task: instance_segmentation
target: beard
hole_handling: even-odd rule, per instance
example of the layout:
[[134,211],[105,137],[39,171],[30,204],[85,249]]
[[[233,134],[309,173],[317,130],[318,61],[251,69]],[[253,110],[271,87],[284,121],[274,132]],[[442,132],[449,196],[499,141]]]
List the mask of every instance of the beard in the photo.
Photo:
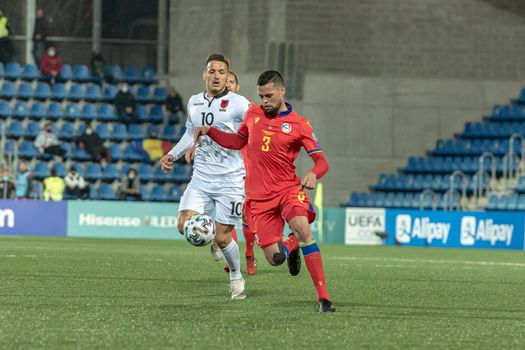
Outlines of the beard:
[[264,110],[269,116],[276,117],[278,115],[279,109],[278,107],[268,106],[268,108],[264,108]]

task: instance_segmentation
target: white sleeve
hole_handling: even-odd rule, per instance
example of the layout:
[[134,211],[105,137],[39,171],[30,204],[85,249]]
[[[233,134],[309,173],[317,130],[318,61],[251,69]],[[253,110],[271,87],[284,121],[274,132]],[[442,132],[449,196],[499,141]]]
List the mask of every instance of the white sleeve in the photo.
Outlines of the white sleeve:
[[241,96],[238,106],[239,106],[238,110],[238,114],[237,116],[241,121],[242,122],[244,118],[246,111],[250,108],[252,104],[248,99],[243,96]]
[[185,126],[186,130],[180,141],[172,148],[168,154],[171,154],[176,161],[183,156],[189,150],[193,143],[194,127],[191,120],[191,116],[189,113],[189,101],[188,103],[188,115],[187,120]]

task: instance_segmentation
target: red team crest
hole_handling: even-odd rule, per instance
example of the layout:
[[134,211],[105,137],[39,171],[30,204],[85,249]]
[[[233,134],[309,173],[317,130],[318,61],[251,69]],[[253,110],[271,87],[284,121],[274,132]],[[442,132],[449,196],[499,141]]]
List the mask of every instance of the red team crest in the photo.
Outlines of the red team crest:
[[229,100],[221,100],[220,109],[221,111],[225,111],[229,103]]

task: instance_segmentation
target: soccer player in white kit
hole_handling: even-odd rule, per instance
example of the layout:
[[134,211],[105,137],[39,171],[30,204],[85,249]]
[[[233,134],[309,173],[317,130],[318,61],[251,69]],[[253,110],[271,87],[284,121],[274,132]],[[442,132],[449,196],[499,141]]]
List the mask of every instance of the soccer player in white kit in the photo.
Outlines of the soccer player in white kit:
[[[196,148],[192,178],[183,195],[179,206],[178,229],[182,234],[185,222],[191,217],[198,214],[211,215],[214,208],[216,213],[216,235],[215,240],[230,268],[230,287],[232,299],[246,299],[245,284],[241,271],[239,246],[232,238],[231,232],[235,225],[240,225],[244,198],[244,183],[245,171],[243,159],[240,152],[226,149],[220,146],[207,137],[202,140],[201,146]],[[172,170],[174,161],[182,157],[193,144],[194,129],[206,125],[211,125],[226,132],[237,132],[251,103],[245,97],[229,91],[226,87],[229,70],[229,61],[223,54],[209,54],[203,76],[207,91],[192,96],[188,101],[186,131],[179,143],[174,146],[172,150],[161,159],[161,166],[164,171]]]

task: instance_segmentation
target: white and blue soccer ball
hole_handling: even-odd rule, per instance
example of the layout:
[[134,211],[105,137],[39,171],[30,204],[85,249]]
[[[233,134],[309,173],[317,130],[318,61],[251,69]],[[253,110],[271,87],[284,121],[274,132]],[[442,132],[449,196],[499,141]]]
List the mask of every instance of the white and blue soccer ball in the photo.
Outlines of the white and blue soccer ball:
[[184,225],[184,236],[189,243],[195,246],[205,246],[209,244],[215,237],[215,223],[211,217],[201,214],[192,216],[190,219],[188,219]]

